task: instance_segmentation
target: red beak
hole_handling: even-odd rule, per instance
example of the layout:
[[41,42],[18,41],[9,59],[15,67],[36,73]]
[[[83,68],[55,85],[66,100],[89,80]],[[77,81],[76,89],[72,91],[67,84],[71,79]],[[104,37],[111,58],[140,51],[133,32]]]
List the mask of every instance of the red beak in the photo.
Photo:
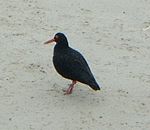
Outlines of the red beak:
[[43,44],[48,44],[56,41],[55,40],[54,38],[52,39],[47,41]]

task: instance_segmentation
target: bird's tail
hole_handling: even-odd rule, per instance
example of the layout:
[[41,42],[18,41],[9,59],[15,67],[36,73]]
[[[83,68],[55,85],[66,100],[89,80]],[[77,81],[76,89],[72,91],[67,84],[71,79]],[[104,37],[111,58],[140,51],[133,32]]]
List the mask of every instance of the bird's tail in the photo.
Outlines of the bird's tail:
[[100,90],[100,88],[96,81],[92,82],[91,82],[89,86],[96,91],[96,90]]

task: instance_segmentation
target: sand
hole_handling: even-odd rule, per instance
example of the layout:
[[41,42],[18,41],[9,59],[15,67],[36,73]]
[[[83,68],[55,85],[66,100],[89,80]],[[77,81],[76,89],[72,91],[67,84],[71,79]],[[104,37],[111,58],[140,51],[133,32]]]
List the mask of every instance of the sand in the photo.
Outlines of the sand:
[[[94,0],[78,0],[74,1],[64,0],[1,0],[0,3],[0,88],[0,130],[150,130],[150,0]],[[93,91],[86,85],[78,83],[72,95],[63,95],[62,89],[66,89],[70,81],[65,79],[58,75],[53,66],[52,60],[54,44],[46,46],[42,43],[53,37],[56,32],[64,32],[67,36],[71,47],[75,48],[82,53],[89,63],[90,67],[102,89],[98,92]]]

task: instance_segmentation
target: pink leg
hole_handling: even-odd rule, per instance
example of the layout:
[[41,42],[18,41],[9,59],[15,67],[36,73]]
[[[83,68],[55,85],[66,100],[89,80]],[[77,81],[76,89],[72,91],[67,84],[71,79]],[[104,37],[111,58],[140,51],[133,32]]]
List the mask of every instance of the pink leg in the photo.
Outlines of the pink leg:
[[64,95],[71,94],[73,90],[74,86],[75,85],[77,81],[72,81],[72,84],[70,84],[69,88],[65,91]]

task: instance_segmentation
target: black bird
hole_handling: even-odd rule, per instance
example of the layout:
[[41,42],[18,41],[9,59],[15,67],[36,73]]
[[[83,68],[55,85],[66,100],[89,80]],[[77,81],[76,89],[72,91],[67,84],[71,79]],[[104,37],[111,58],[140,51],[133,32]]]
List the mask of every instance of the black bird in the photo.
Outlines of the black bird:
[[85,59],[79,52],[75,50],[70,47],[69,47],[67,38],[66,37],[63,33],[57,33],[54,37],[53,39],[49,40],[43,44],[53,43],[51,42],[56,42],[56,44],[54,48],[53,61],[54,66],[57,72],[64,77],[68,79],[72,80],[72,85],[71,83],[69,87],[66,91],[65,94],[71,94],[73,90],[74,86],[76,83],[78,81],[85,84],[89,85],[92,89],[96,90],[100,90],[100,88],[95,79]]

